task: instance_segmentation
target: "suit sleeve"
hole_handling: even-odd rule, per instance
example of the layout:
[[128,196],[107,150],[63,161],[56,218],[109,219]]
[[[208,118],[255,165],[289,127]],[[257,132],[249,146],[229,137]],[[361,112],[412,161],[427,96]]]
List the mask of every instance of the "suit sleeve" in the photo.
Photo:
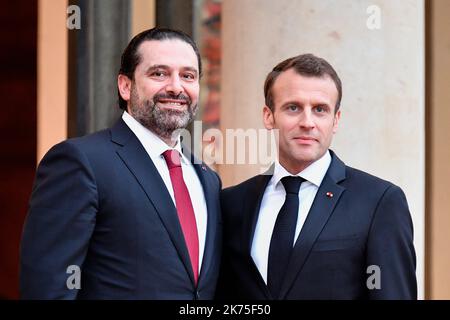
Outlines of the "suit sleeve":
[[68,271],[68,267],[74,265],[82,269],[88,246],[95,224],[98,200],[95,179],[86,157],[73,143],[66,141],[52,148],[43,159],[38,167],[22,236],[20,258],[20,294],[22,299],[76,299],[78,289],[68,289],[67,280],[76,273]]
[[[369,299],[417,299],[417,285],[415,272],[416,264],[416,259],[413,241],[413,226],[406,198],[403,192],[399,187],[393,185],[386,190],[380,201],[374,215],[369,235],[367,246],[367,265],[372,266],[379,267],[379,274],[380,286],[369,289]],[[369,283],[376,284],[376,277],[370,278],[371,276],[375,275],[376,269],[372,269],[367,275]]]

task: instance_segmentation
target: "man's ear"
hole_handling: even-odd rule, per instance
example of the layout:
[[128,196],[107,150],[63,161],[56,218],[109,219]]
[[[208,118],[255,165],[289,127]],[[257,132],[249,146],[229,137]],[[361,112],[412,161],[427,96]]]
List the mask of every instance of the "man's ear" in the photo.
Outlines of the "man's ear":
[[119,92],[123,100],[128,101],[130,100],[131,92],[131,81],[127,76],[119,73],[117,81],[118,87]]
[[338,127],[338,125],[341,115],[341,110],[338,110],[334,117],[333,129],[333,133],[334,135],[337,131]]
[[270,130],[274,128],[274,118],[272,110],[267,106],[264,106],[263,111],[263,119],[264,125],[267,130]]

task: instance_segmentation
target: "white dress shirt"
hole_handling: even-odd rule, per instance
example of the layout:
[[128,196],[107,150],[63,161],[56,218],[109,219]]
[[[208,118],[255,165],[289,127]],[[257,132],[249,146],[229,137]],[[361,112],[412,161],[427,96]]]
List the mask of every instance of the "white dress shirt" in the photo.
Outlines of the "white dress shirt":
[[[270,243],[277,216],[284,203],[286,194],[284,187],[280,180],[284,177],[289,176],[293,176],[276,160],[274,168],[274,173],[265,190],[262,200],[258,218],[252,243],[251,255],[262,277],[267,285],[267,272]],[[295,234],[293,241],[293,247],[299,235],[315,197],[319,187],[328,169],[331,162],[331,156],[328,150],[322,157],[294,176],[302,177],[305,181],[301,185],[299,192],[299,209]]]
[[157,170],[165,184],[175,206],[176,206],[173,189],[168,168],[165,160],[162,154],[167,150],[174,149],[180,153],[183,178],[189,192],[195,215],[199,241],[199,275],[201,268],[204,250],[207,224],[207,207],[202,185],[190,160],[186,158],[182,152],[179,137],[175,148],[169,146],[155,134],[141,124],[126,112],[123,112],[122,118],[127,125],[136,136],[141,143],[153,162]]

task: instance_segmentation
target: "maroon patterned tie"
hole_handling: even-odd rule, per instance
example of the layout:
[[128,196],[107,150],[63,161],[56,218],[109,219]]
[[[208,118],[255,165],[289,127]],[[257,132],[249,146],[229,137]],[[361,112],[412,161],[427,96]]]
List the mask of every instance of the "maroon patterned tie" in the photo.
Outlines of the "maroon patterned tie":
[[182,169],[180,159],[180,154],[175,150],[166,150],[163,154],[169,169],[170,176],[174,193],[178,217],[181,225],[185,240],[189,253],[194,276],[195,283],[197,286],[198,276],[199,254],[199,244],[197,228],[195,216],[190,196],[183,178]]

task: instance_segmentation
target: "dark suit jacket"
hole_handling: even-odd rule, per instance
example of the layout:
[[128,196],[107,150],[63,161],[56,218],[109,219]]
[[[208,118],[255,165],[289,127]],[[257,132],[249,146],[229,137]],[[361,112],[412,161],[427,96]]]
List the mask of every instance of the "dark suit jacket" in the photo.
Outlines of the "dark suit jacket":
[[[323,180],[295,245],[283,282],[280,295],[280,299],[415,299],[417,294],[415,271],[415,253],[413,245],[413,232],[412,223],[405,195],[399,187],[361,171],[346,166],[332,151],[332,162]],[[221,299],[273,299],[250,254],[252,242],[262,197],[271,175],[259,175],[233,187],[223,190],[221,198],[224,232],[224,256],[217,297]],[[380,272],[381,288],[369,290],[366,281],[372,285],[377,284],[376,277],[371,265],[379,266]],[[334,196],[328,197],[327,192],[331,192]]]
[[[203,187],[207,206],[207,230],[204,254],[197,289],[194,285],[192,268],[175,207],[164,183],[147,153],[137,138],[123,121],[119,120],[114,127],[85,137],[68,140],[53,147],[42,160],[38,168],[21,244],[20,281],[21,299],[210,299],[214,297],[220,263],[221,231],[219,194],[221,186],[219,176],[202,164],[193,164]],[[81,266],[81,290],[68,289],[65,282],[71,274],[66,272],[69,265]]]

